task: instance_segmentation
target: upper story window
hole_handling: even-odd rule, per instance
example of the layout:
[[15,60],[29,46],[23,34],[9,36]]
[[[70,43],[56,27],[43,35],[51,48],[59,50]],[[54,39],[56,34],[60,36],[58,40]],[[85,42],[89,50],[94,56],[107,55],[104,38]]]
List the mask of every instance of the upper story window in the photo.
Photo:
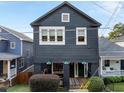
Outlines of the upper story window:
[[62,19],[61,17],[62,22],[70,22],[70,14],[68,13],[62,13],[62,17],[61,15]]
[[11,49],[15,49],[16,45],[16,43],[14,42],[10,42],[10,47]]
[[77,27],[76,30],[76,44],[79,45],[86,45],[87,43],[87,31],[85,27]]
[[39,33],[39,44],[42,45],[62,45],[60,44],[64,45],[65,43],[65,27],[51,27],[47,26],[45,27],[40,27],[39,30],[40,28]]

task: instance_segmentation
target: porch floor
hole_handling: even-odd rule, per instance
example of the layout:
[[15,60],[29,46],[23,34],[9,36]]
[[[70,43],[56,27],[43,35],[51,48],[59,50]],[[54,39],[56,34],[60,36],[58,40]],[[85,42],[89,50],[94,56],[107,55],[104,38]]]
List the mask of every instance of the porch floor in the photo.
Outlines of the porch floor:
[[70,89],[79,89],[83,83],[85,86],[85,84],[87,80],[87,78],[70,78]]

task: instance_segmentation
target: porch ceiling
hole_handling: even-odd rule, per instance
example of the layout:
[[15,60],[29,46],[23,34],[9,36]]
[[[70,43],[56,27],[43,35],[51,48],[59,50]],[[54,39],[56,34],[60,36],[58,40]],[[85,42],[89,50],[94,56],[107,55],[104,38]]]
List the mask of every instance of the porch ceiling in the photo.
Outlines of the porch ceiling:
[[0,53],[0,60],[10,60],[15,59],[20,57],[20,55],[17,55],[9,53]]

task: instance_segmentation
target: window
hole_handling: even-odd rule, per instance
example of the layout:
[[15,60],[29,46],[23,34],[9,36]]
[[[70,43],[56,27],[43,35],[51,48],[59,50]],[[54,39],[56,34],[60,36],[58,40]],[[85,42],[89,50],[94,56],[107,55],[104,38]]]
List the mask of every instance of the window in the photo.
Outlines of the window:
[[70,14],[68,13],[62,13],[62,17],[61,15],[62,19],[61,17],[62,22],[70,22]]
[[21,58],[18,64],[19,64],[19,68],[23,68],[24,66],[24,58]]
[[62,29],[58,29],[57,32],[57,41],[63,41],[63,33]]
[[50,41],[55,41],[55,29],[49,29],[49,37]]
[[42,29],[42,41],[47,41],[48,39],[47,34],[47,30],[46,29]]
[[51,27],[45,26],[47,27],[40,27],[39,36],[39,44],[42,45],[62,45],[60,44],[64,45],[65,43],[65,27]]
[[105,67],[109,67],[110,65],[110,60],[105,60]]
[[10,42],[10,47],[11,49],[15,49],[16,45],[16,43],[14,42]]
[[80,27],[76,28],[76,44],[79,45],[86,45],[87,43],[87,34],[86,29],[87,28],[83,27],[78,28]]

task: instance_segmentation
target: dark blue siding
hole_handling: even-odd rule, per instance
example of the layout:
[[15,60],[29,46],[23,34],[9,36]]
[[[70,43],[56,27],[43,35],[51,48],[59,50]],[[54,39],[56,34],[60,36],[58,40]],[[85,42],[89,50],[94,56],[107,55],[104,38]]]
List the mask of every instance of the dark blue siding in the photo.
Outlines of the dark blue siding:
[[[8,44],[7,48],[8,46],[7,52],[19,55],[21,55],[21,40],[12,34],[7,32],[8,31],[6,31],[2,29],[1,35],[2,37],[7,39],[8,40]],[[10,49],[10,42],[16,42],[16,48],[14,49]]]
[[7,51],[8,47],[7,49],[8,43],[6,40],[0,40],[0,52],[7,52]]
[[[40,21],[38,22],[42,25],[40,26],[65,26],[65,28],[66,30],[71,29],[73,29],[73,31],[66,31],[65,34],[65,45],[45,45],[43,46],[39,45],[39,35],[36,33],[34,35],[34,58],[36,63],[40,63],[50,61],[48,60],[52,60],[54,62],[63,62],[63,60],[68,60],[70,62],[80,62],[81,60],[85,60],[86,62],[93,63],[98,63],[98,30],[97,28],[93,29],[88,29],[87,32],[87,45],[76,45],[76,27],[83,27],[92,28],[89,26],[93,24],[93,23],[73,10],[70,8],[66,6],[58,10],[54,13],[47,17],[40,23]],[[70,16],[71,18],[69,23],[65,23],[61,22],[61,13],[65,13],[64,12],[70,13]],[[37,26],[35,26],[34,29],[34,31],[37,32],[39,31],[39,27]]]
[[23,53],[22,57],[24,57],[26,62],[27,67],[28,66],[32,65],[33,59],[33,46],[32,42],[27,42],[23,41],[23,46],[22,50],[23,48]]

